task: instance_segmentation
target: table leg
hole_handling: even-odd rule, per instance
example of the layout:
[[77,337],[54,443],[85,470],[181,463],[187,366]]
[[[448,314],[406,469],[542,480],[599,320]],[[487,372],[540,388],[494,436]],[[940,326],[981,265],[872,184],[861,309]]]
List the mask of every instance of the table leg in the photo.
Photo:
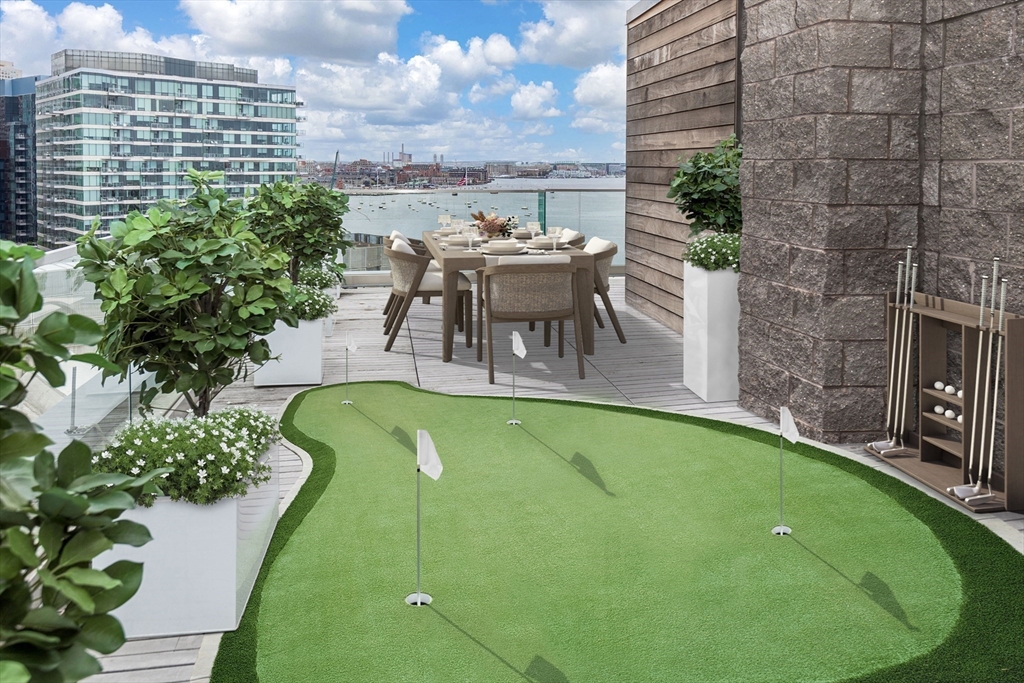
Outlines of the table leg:
[[442,362],[450,362],[453,354],[456,303],[458,295],[458,270],[445,270],[443,277],[442,304]]
[[594,319],[593,270],[577,267],[578,297],[577,307],[578,306],[584,350],[584,355],[594,355]]

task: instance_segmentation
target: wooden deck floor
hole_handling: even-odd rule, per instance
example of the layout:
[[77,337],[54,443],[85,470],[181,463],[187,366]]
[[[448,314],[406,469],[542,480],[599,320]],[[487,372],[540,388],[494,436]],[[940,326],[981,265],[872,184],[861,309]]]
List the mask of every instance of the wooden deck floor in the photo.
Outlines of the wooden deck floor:
[[[382,288],[360,288],[342,292],[331,336],[326,339],[324,361],[324,384],[345,382],[345,334],[351,332],[359,348],[349,359],[350,381],[397,380],[437,392],[479,395],[511,395],[511,331],[518,328],[529,351],[525,361],[517,361],[517,395],[582,400],[639,406],[720,419],[757,428],[777,430],[778,426],[738,407],[735,402],[705,403],[683,385],[683,337],[625,305],[623,279],[612,278],[611,297],[628,341],[620,344],[601,306],[606,328],[596,330],[595,355],[585,357],[585,380],[578,379],[571,323],[567,325],[565,358],[558,358],[556,338],[549,349],[542,345],[542,331],[529,332],[526,324],[496,326],[495,336],[506,350],[495,355],[496,383],[488,384],[486,362],[476,361],[476,346],[466,349],[463,336],[457,334],[453,361],[441,362],[441,308],[437,299],[430,306],[414,302],[407,321],[391,352],[384,352],[381,311],[389,290]],[[102,658],[105,672],[89,679],[90,683],[207,683],[221,634],[130,641],[114,655]],[[215,402],[218,408],[240,405],[257,407],[276,415],[289,397],[304,387],[254,388],[251,378],[226,388]],[[1024,517],[1011,513],[982,516],[970,514],[1024,553]],[[950,504],[891,466],[865,454],[859,443],[841,447],[823,446],[890,474]],[[299,455],[282,452],[282,498],[300,476]]]

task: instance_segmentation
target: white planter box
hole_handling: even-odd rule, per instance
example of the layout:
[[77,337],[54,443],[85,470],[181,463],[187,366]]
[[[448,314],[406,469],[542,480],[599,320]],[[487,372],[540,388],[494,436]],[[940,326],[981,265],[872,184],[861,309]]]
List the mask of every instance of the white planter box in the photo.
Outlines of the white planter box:
[[121,518],[133,520],[148,527],[153,540],[140,548],[120,545],[96,559],[95,566],[103,567],[121,559],[144,563],[143,579],[137,595],[111,613],[120,620],[128,637],[133,638],[230,631],[237,628],[278,519],[279,489],[278,445],[272,445],[263,458],[272,468],[271,479],[241,498],[225,499],[207,507],[160,497],[151,508],[138,508],[125,512]]
[[266,337],[272,355],[281,357],[277,360],[272,360],[255,371],[253,379],[255,386],[308,385],[318,385],[322,383],[323,373],[322,353],[323,343],[323,319],[314,321],[300,321],[297,328],[289,327],[280,320],[276,323],[274,332]]
[[684,384],[706,402],[737,400],[739,394],[738,371],[738,325],[739,317],[738,284],[739,274],[730,269],[711,272],[684,263]]

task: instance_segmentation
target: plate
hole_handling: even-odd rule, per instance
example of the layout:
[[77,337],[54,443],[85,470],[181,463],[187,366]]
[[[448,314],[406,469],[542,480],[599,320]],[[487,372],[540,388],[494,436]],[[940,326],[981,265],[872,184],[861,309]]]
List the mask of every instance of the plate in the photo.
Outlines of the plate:
[[551,250],[560,250],[569,247],[568,242],[559,242],[552,246],[550,242],[539,243],[534,243],[532,239],[531,241],[527,242],[527,246],[534,249]]
[[485,246],[480,249],[483,254],[500,256],[505,255],[517,255],[527,253],[528,249],[525,247],[518,247],[514,249],[496,249]]

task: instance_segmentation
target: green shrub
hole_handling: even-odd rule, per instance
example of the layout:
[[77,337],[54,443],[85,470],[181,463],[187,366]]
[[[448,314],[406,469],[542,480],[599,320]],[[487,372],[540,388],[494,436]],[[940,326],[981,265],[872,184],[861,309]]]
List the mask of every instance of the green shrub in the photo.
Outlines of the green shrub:
[[102,569],[92,567],[94,560],[117,543],[140,547],[152,539],[145,526],[117,518],[146,492],[159,492],[152,480],[170,470],[137,471],[137,476],[94,474],[91,465],[92,452],[83,442],[73,441],[56,458],[45,448],[53,443],[16,407],[24,400],[29,384],[40,375],[54,388],[66,382],[60,361],[75,360],[117,370],[97,354],[71,355],[68,344],[93,345],[103,336],[99,325],[86,317],[55,312],[45,317],[33,331],[18,326],[44,306],[34,271],[34,261],[42,251],[0,240],[0,681],[7,683],[77,681],[100,672],[101,668],[92,653],[112,654],[126,641],[120,622],[108,613],[128,601],[137,591],[143,576],[142,564],[119,560]]
[[[270,479],[270,466],[258,461],[269,446],[280,439],[275,420],[260,410],[239,408],[209,413],[206,417],[180,419],[152,418],[136,422],[119,430],[106,450],[93,457],[93,466],[97,471],[133,475],[158,467],[174,468],[161,482],[161,490],[172,499],[203,505],[212,504],[226,497],[245,496],[250,485],[256,486]],[[154,495],[146,495],[139,502],[146,507],[152,506]]]
[[295,288],[295,302],[293,309],[299,320],[311,321],[322,319],[334,314],[339,308],[330,294],[319,288],[297,284]]
[[739,170],[742,154],[742,148],[734,134],[718,144],[711,153],[698,153],[682,163],[672,179],[667,197],[675,200],[678,209],[690,223],[690,235],[696,235],[706,230],[722,233],[740,233],[742,225],[741,198],[739,184]]
[[739,272],[740,234],[728,234],[714,233],[702,236],[689,243],[683,254],[683,260],[696,267],[709,271],[723,270],[731,267],[735,272]]

